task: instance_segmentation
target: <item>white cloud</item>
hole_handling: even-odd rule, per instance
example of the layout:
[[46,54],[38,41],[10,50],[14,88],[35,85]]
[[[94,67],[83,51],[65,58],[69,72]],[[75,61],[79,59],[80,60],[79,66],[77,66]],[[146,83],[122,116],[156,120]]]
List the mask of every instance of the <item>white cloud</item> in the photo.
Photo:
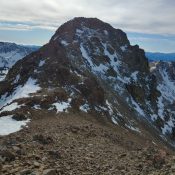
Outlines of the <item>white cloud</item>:
[[[54,30],[60,25],[64,22],[76,16],[97,17],[111,24],[116,28],[120,28],[126,31],[139,32],[145,33],[166,34],[175,34],[175,1],[173,0],[134,0],[136,1],[128,0],[87,0],[72,0],[68,1],[62,0],[39,0],[41,1],[33,0],[15,0],[11,1],[7,0],[0,0],[0,22],[10,22],[25,23],[25,25],[18,26],[17,23],[14,28],[21,30],[30,30],[34,28],[45,28],[49,29]],[[4,24],[4,25],[0,25],[1,30],[3,27],[12,29],[13,27]]]
[[44,29],[51,30],[55,31],[56,29],[56,27],[47,25],[35,25],[25,24],[15,23],[17,24],[13,23],[0,23],[0,30],[17,30],[26,31],[36,29]]

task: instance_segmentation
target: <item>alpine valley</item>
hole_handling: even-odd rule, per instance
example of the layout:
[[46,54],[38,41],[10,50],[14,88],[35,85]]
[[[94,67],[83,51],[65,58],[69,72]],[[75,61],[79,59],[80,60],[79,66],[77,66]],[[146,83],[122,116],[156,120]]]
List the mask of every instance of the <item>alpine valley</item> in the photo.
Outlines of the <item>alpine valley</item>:
[[[95,18],[88,18],[78,17],[60,26],[48,43],[40,48],[30,48],[8,43],[0,43],[0,64],[3,75],[1,73],[0,92],[0,132],[0,169],[3,175],[12,174],[29,175],[82,174],[121,174],[125,175],[156,174],[175,174],[174,158],[175,136],[175,62],[148,62],[144,50],[137,45],[132,46],[123,30],[114,28],[110,25]],[[24,125],[23,129],[17,132],[8,130],[9,121]],[[7,125],[1,125],[3,121]]]

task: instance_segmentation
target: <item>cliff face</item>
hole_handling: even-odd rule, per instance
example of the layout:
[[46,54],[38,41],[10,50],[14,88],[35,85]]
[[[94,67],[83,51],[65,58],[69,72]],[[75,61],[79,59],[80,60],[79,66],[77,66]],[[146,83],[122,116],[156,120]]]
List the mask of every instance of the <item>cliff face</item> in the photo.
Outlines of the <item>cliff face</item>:
[[[1,112],[1,116],[5,114],[5,108],[15,102],[21,106],[17,109],[25,111],[36,108],[49,110],[53,110],[57,112],[84,112],[101,117],[101,120],[107,120],[126,129],[143,134],[149,127],[150,133],[158,135],[165,134],[167,139],[172,138],[172,131],[165,129],[167,123],[162,119],[167,113],[172,119],[174,114],[171,108],[162,108],[165,99],[157,81],[157,75],[150,72],[148,63],[144,51],[137,46],[131,46],[125,33],[119,29],[115,29],[111,26],[95,18],[75,18],[61,26],[47,44],[34,53],[17,62],[13,68],[9,72],[5,81],[0,84],[1,92],[0,91],[1,99],[0,104]],[[174,124],[172,121],[171,125],[174,129]],[[13,111],[9,113],[15,113],[16,109]],[[168,106],[170,101],[166,102]]]
[[158,122],[158,124],[157,121],[155,121],[157,125],[161,130],[163,134],[167,134],[166,133],[170,134],[170,137],[174,140],[174,134],[175,112],[175,105],[174,107],[175,101],[175,63],[173,62],[164,62],[160,61],[162,62],[155,62],[151,63],[150,68],[152,74],[156,77],[157,81],[157,89],[160,93],[160,95],[157,102],[158,106],[158,112],[159,118],[157,118]]

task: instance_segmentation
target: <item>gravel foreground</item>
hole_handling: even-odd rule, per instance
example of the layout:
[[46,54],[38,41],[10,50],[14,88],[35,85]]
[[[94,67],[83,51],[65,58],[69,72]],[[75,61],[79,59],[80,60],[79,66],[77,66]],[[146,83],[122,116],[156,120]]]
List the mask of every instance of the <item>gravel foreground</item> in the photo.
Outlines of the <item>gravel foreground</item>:
[[61,114],[49,113],[41,111],[36,111],[32,113],[33,118],[28,127],[16,133],[14,133],[8,136],[0,137],[0,174],[3,175],[67,175],[75,175],[79,174],[86,175],[153,175],[171,175],[175,174],[175,157],[172,151],[162,146],[158,143],[152,143],[151,140],[133,132],[113,126],[112,124],[104,123],[96,118],[83,114]]

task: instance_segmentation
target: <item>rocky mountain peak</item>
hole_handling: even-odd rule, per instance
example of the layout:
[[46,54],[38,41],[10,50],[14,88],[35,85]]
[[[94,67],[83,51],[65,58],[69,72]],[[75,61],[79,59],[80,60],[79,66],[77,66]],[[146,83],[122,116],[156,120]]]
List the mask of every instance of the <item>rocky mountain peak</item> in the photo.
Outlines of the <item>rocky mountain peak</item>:
[[[128,65],[128,67],[134,70],[136,69],[140,70],[144,72],[148,72],[149,70],[148,62],[145,56],[144,50],[139,49],[138,45],[134,46],[131,46],[127,37],[125,33],[119,29],[114,29],[111,25],[107,24],[96,18],[85,18],[79,17],[81,18],[74,18],[73,20],[69,21],[64,24],[59,28],[51,39],[49,44],[56,48],[58,50],[63,49],[67,49],[66,52],[69,52],[69,56],[75,54],[70,52],[72,47],[73,52],[78,52],[83,51],[90,52],[87,54],[93,56],[92,64],[97,64],[93,62],[97,62],[99,64],[99,60],[108,61],[104,58],[99,58],[105,56],[107,59],[107,55],[115,55],[115,62],[119,61],[119,57],[123,57],[122,62]],[[130,52],[135,53],[130,55]]]
[[[74,18],[74,19],[67,22],[61,26],[59,28],[56,32],[54,36],[52,37],[51,41],[54,40],[56,40],[58,38],[64,37],[64,39],[72,40],[73,41],[76,37],[78,35],[87,35],[95,33],[94,34],[94,35],[98,33],[102,34],[104,37],[108,37],[112,40],[116,40],[119,45],[125,45],[125,44],[129,45],[129,42],[125,33],[122,31],[118,29],[115,29],[110,25],[96,18],[91,18],[77,17],[79,18]],[[98,38],[98,35],[97,36]]]
[[[165,120],[167,113],[172,111],[167,111],[166,107],[169,103],[163,104],[164,97],[157,83],[156,75],[150,73],[148,61],[143,50],[137,46],[131,46],[124,32],[109,25],[95,18],[76,18],[67,22],[60,27],[48,43],[36,52],[29,55],[15,64],[9,72],[5,81],[0,84],[1,91],[0,93],[1,99],[0,103],[1,115],[5,115],[7,107],[16,103],[20,106],[17,111],[29,111],[37,109],[41,110],[54,111],[58,113],[63,112],[82,112],[97,116],[102,120],[108,121],[118,126],[140,134],[144,133],[151,127],[150,133],[153,133],[159,137],[163,134],[170,140],[175,123],[169,123]],[[16,109],[8,113],[12,114],[16,112]],[[167,126],[171,127],[171,129],[167,129]],[[172,118],[174,114],[171,112]]]

